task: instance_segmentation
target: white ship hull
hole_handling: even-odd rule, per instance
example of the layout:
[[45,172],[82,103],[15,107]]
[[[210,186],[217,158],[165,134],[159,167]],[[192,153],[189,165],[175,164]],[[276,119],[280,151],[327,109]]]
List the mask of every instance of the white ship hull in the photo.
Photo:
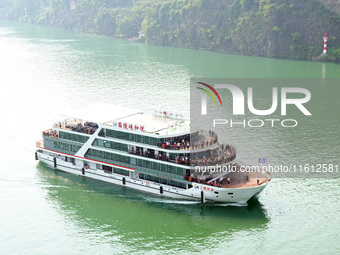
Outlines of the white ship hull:
[[[207,202],[232,203],[246,203],[249,199],[258,194],[266,187],[267,182],[260,185],[255,185],[250,187],[230,188],[223,188],[196,183],[192,182],[192,188],[186,189],[179,188],[159,183],[157,183],[129,176],[125,176],[113,173],[106,173],[102,170],[89,168],[84,171],[82,167],[84,160],[80,158],[75,158],[75,163],[67,162],[59,158],[55,158],[51,152],[44,153],[43,150],[39,150],[36,154],[37,159],[55,169],[70,173],[77,175],[81,175],[90,178],[118,185],[123,186],[150,193],[171,198],[192,200],[196,201]],[[92,160],[86,159],[87,163]]]

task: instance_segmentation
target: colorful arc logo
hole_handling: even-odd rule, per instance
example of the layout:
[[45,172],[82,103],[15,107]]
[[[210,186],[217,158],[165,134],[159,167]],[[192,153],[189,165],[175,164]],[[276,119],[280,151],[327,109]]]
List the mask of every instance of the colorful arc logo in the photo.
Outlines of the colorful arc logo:
[[[220,97],[216,90],[211,86],[205,83],[201,82],[197,82],[197,83],[205,86],[211,90],[212,90],[219,100],[219,101],[222,107],[222,102]],[[206,92],[213,100],[216,106],[217,106],[217,105],[216,101],[211,92],[206,89],[199,87],[197,87],[197,88]]]
[[[197,82],[197,83],[202,85],[210,89],[217,97],[219,101],[221,106],[222,106],[222,102],[220,97],[216,90],[211,86],[205,83],[201,82]],[[202,95],[202,107],[201,112],[202,110],[202,115],[205,115],[207,111],[206,106],[206,94]],[[208,90],[204,88],[198,87],[196,88],[199,89],[207,93],[213,100],[215,104],[216,107],[217,105],[217,103],[212,93]]]

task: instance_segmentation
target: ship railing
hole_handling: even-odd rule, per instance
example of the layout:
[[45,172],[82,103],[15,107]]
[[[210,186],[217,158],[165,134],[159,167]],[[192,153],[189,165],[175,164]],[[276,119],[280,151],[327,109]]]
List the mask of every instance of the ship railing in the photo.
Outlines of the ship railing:
[[180,144],[173,142],[172,143],[168,142],[158,143],[158,147],[160,147],[164,149],[175,150],[183,151],[190,150],[196,150],[205,148],[210,147],[218,142],[216,141],[211,141],[205,140],[207,141],[202,141],[198,143],[197,142],[195,143],[185,142],[184,144],[182,143],[178,143]]
[[178,164],[183,165],[190,166],[190,159],[169,159],[169,157],[164,155],[158,156],[156,155],[158,154],[147,154],[137,153],[137,152],[133,150],[129,150],[129,154],[131,154],[148,158],[164,161]]
[[57,130],[47,129],[49,130],[42,131],[42,136],[45,137],[53,138],[58,139],[59,137],[59,132]]
[[216,154],[215,156],[209,155],[204,155],[196,156],[200,154],[194,152],[190,154],[193,159],[193,164],[196,166],[213,166],[217,164],[223,164],[228,163],[234,160],[236,157],[237,152],[235,147],[231,145],[226,145],[222,144],[219,149],[215,149],[212,154]]
[[201,149],[205,148],[210,147],[218,142],[218,138],[217,134],[213,131],[209,130],[209,132],[205,131],[206,130],[201,130],[199,135],[194,139],[191,139],[191,145],[192,149]]
[[154,159],[158,160],[165,161],[182,165],[190,166],[192,162],[196,166],[213,166],[217,164],[223,164],[228,163],[232,161],[236,158],[236,150],[233,146],[229,145],[223,147],[223,150],[219,151],[221,155],[214,157],[206,157],[204,156],[200,158],[196,157],[195,161],[191,161],[195,154],[191,154],[191,157],[187,155],[180,155],[174,158],[170,158],[167,156],[163,154],[152,153],[148,150],[141,152],[139,150],[133,149],[129,149],[128,153],[131,154],[135,155]]
[[217,159],[210,159],[212,158],[204,159],[195,159],[193,162],[194,166],[214,166],[218,164],[223,164],[228,163],[232,161],[236,158],[236,154],[232,153],[232,154],[226,157],[221,157],[216,160]]
[[262,174],[268,179],[268,183],[270,181],[272,177],[269,171],[263,169],[263,167],[258,165],[254,165],[250,166],[250,170],[251,168],[252,170]]
[[43,140],[40,140],[36,142],[36,147],[40,147],[43,148],[44,147],[43,144]]
[[218,179],[214,180],[214,181],[202,179],[188,176],[184,176],[184,179],[193,182],[200,184],[203,184],[209,186],[221,188],[241,188],[254,187],[259,186],[270,181],[270,179],[266,178],[262,178],[258,180],[254,179],[252,181],[248,180],[247,179],[245,183],[243,183],[239,178],[235,180],[230,180],[230,178],[226,179],[223,179],[222,183],[220,183]]
[[190,150],[206,148],[211,146],[217,143],[218,139],[217,134],[210,130],[207,132],[203,130],[201,130],[199,135],[193,139],[190,139],[190,135],[186,135],[178,137],[166,138],[162,143],[158,143],[158,146],[164,148],[162,149],[179,150]]

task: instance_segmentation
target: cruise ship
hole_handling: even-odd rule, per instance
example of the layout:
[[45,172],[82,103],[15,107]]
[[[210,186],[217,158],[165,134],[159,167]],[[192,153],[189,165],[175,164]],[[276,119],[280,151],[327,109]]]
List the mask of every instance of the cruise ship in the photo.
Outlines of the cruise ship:
[[185,119],[182,115],[174,112],[157,110],[149,112],[144,112],[111,105],[102,105],[85,107],[67,114],[61,120],[54,123],[51,128],[42,132],[42,140],[37,141],[36,146],[35,158],[55,169],[74,174],[171,198],[193,200],[203,203],[207,202],[228,203],[245,203],[264,189],[271,179],[269,174],[258,170],[244,171],[236,161],[236,149],[231,145],[218,141],[218,135],[213,131],[190,128],[190,121]]

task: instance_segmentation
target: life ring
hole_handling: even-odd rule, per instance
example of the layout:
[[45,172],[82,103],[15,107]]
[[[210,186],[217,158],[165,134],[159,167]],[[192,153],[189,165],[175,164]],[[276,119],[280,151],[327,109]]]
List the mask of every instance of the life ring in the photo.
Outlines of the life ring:
[[147,186],[149,183],[149,181],[146,181]]

